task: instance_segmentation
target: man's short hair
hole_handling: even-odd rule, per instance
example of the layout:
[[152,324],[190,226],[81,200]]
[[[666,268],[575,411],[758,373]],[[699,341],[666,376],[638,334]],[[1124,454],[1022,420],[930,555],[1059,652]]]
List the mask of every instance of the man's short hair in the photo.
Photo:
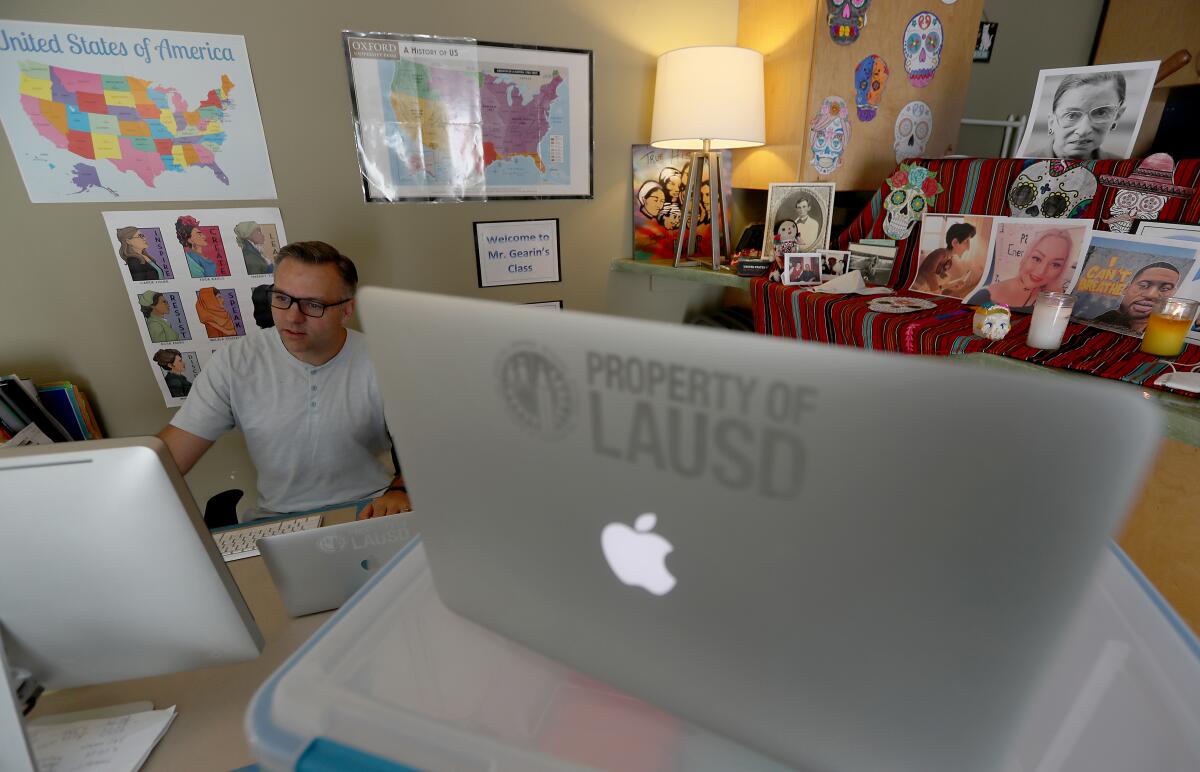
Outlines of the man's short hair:
[[959,223],[949,226],[946,232],[946,244],[949,248],[955,240],[962,242],[975,236],[977,232],[976,227],[968,223]]
[[285,259],[293,259],[309,265],[332,265],[337,271],[352,294],[357,291],[358,273],[353,261],[328,243],[320,241],[290,242],[280,249],[275,260],[277,265]]
[[1145,266],[1136,272],[1130,281],[1130,284],[1137,280],[1138,276],[1147,271],[1153,269],[1158,268],[1170,270],[1178,275],[1182,275],[1180,269],[1176,266],[1168,262],[1160,261]]

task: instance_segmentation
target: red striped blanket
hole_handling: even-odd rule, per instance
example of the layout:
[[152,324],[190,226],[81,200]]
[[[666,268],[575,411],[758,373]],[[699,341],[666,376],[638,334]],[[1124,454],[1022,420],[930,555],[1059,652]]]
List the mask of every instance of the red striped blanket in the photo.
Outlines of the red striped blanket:
[[[1157,358],[1138,352],[1139,339],[1072,323],[1060,350],[1051,353],[1025,346],[1029,316],[1015,313],[1011,333],[1002,341],[992,341],[972,336],[970,313],[957,313],[963,308],[958,300],[926,297],[937,303],[936,309],[900,315],[877,313],[867,308],[871,297],[822,294],[757,279],[751,285],[756,329],[758,333],[912,354],[940,355],[985,352],[1156,388],[1150,381],[1170,368]],[[931,170],[944,188],[928,211],[1001,215],[1010,215],[1007,199],[1008,188],[1024,168],[1036,162],[1028,159],[942,159],[916,162]],[[835,241],[835,248],[846,249],[849,243],[864,238],[884,238],[882,227],[885,211],[881,203],[890,190],[885,180],[867,207]],[[897,259],[888,285],[907,288],[916,266],[919,224],[908,238],[897,243]],[[1158,216],[1160,222],[1200,223],[1200,189],[1191,198],[1169,198]],[[1097,230],[1108,230],[1103,222],[1117,188],[1099,184],[1095,198],[1078,216],[1092,219]],[[1137,166],[1138,160],[1103,160],[1083,164],[1097,175],[1128,176]],[[1177,164],[1174,184],[1200,188],[1200,159],[1184,159]],[[1176,364],[1187,365],[1200,362],[1200,346],[1189,345]]]

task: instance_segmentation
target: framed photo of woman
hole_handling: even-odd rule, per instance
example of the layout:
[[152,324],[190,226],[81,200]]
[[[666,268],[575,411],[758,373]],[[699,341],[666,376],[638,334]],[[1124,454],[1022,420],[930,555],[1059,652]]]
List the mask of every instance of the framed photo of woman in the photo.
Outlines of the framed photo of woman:
[[779,272],[783,270],[782,255],[788,253],[815,252],[829,248],[835,183],[772,183],[769,187],[762,259],[775,259]]

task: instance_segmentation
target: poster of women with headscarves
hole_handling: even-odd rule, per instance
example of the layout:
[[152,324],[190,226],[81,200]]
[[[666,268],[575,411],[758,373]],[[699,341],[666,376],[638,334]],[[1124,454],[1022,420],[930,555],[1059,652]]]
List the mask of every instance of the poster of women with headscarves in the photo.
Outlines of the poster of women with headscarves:
[[249,335],[262,334],[256,318],[253,294],[256,287],[271,284],[277,254],[286,241],[280,210],[272,208],[220,209],[191,209],[103,212],[103,218],[115,257],[113,263],[123,282],[150,370],[168,407],[183,405],[193,381],[217,350]]
[[[676,242],[684,219],[685,197],[691,170],[690,151],[662,149],[646,145],[633,145],[632,149],[633,185],[633,258],[638,259],[674,259]],[[694,254],[711,255],[712,216],[711,211],[712,196],[707,170],[698,190],[698,217],[697,240]],[[732,200],[732,155],[730,150],[719,151],[721,180],[726,202]]]

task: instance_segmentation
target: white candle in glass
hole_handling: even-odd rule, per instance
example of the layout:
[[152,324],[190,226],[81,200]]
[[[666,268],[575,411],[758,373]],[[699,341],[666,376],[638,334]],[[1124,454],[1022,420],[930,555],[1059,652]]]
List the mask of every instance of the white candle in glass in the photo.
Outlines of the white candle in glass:
[[1027,345],[1034,348],[1050,350],[1057,350],[1060,346],[1073,309],[1075,297],[1062,293],[1040,293],[1035,303],[1027,338]]

